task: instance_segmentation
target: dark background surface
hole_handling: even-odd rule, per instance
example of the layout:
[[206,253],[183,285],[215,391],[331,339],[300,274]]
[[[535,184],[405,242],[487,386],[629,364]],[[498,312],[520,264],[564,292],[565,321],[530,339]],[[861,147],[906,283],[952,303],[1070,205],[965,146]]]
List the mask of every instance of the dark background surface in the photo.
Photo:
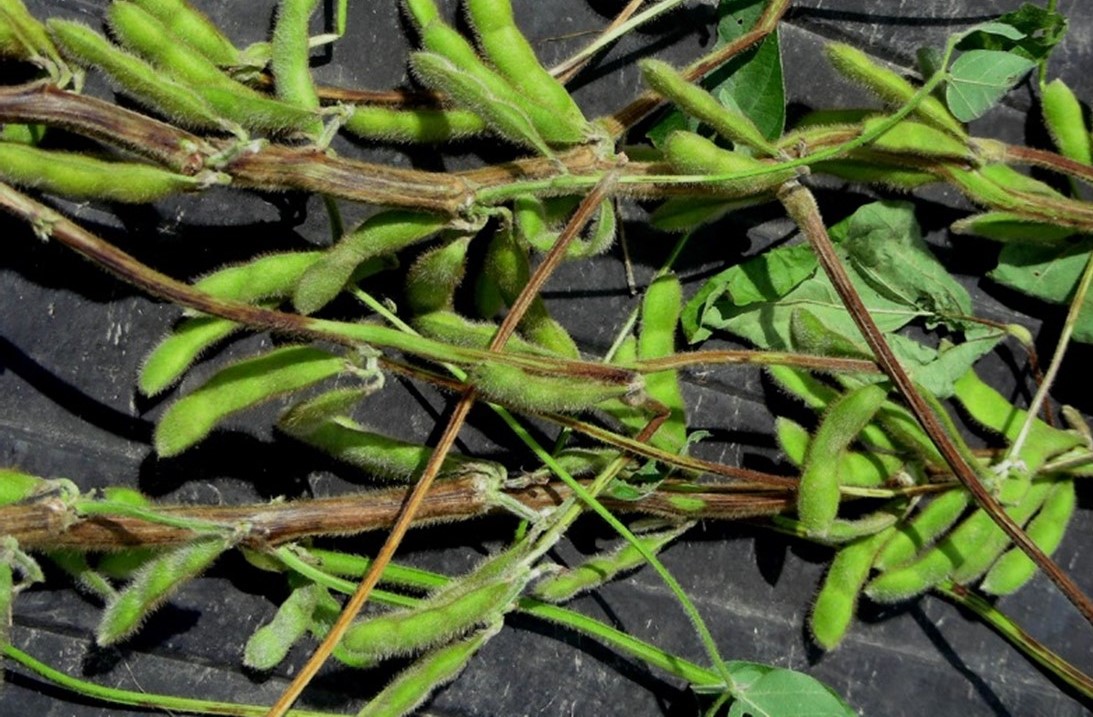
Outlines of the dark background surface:
[[[178,459],[158,461],[149,447],[152,426],[168,401],[136,397],[134,383],[141,360],[180,312],[149,300],[56,245],[43,244],[16,223],[0,218],[6,248],[0,259],[0,463],[44,475],[69,477],[85,488],[130,483],[157,497],[184,502],[235,503],[279,496],[324,495],[347,491],[359,480],[268,430],[279,405],[247,414]],[[755,660],[806,671],[830,685],[865,715],[1079,715],[1087,711],[987,628],[934,597],[883,610],[868,606],[839,651],[823,656],[810,646],[803,623],[829,552],[745,527],[710,523],[698,527],[665,553],[663,560],[693,597],[727,659]],[[100,611],[59,577],[18,597],[13,635],[15,645],[69,673],[123,688],[270,704],[307,655],[301,648],[268,677],[243,672],[240,656],[247,635],[271,616],[284,588],[232,556],[181,590],[135,639],[116,649],[96,649],[89,640]],[[680,683],[573,634],[515,615],[458,680],[435,697],[425,712],[446,715],[695,714],[697,704]],[[256,253],[322,244],[329,238],[320,203],[214,191],[195,198],[115,211],[96,205],[67,205],[75,218],[150,263],[183,278]],[[796,4],[781,32],[789,100],[803,106],[853,106],[868,98],[832,75],[820,56],[825,38],[846,39],[887,60],[909,67],[916,47],[1019,5],[1015,2],[804,1]],[[723,369],[690,373],[686,389],[693,427],[715,430],[702,455],[733,463],[768,467],[777,459],[768,404],[793,410],[755,370]],[[712,6],[691,4],[630,38],[576,80],[576,97],[590,116],[619,107],[640,88],[633,60],[652,54],[681,63],[712,46]],[[605,258],[563,266],[546,290],[554,312],[589,353],[603,352],[637,298],[630,297],[617,248]],[[380,89],[405,83],[406,31],[393,2],[351,3],[348,34],[316,71],[323,83]],[[656,575],[644,570],[571,605],[698,662],[705,660],[691,627]],[[697,235],[678,265],[690,293],[720,266],[787,236],[792,228],[774,209],[759,209],[717,224]],[[519,22],[548,66],[567,56],[624,4],[620,1],[553,0],[546,4],[515,0]],[[1090,629],[1045,579],[1040,578],[1000,605],[1034,635],[1087,671],[1093,670]],[[496,519],[413,533],[399,559],[449,573],[462,572],[508,536],[513,522]],[[365,403],[361,420],[421,440],[432,437],[443,397],[394,383]],[[932,190],[919,203],[918,217],[948,262],[973,276],[991,267],[996,248],[970,239],[951,246],[945,228],[965,207],[952,193]],[[0,715],[127,715],[141,712],[90,704],[9,669]],[[1059,3],[1072,26],[1051,65],[1083,97],[1093,97],[1093,15],[1075,0]],[[1037,328],[1046,314],[1039,347],[1047,361],[1064,314],[969,278],[979,314]],[[352,713],[390,674],[327,669],[308,694],[308,705]],[[199,2],[241,46],[265,38],[271,16],[270,3]],[[1044,141],[1025,118],[1032,93],[1024,86],[972,128],[976,133],[1022,142]],[[626,231],[640,290],[675,239],[641,230],[641,209],[628,207]],[[1057,555],[1060,565],[1091,590],[1089,493],[1083,490],[1079,515]],[[343,154],[434,169],[475,163],[474,148],[447,157],[338,143]],[[502,427],[477,411],[460,448],[521,463]],[[1091,353],[1079,346],[1064,369],[1057,395],[1089,413],[1093,403],[1082,379]],[[239,339],[184,379],[182,391],[198,386],[223,361],[252,352],[269,337]],[[98,26],[104,2],[28,2],[34,13],[79,18]],[[601,524],[586,519],[558,556],[571,561],[611,539]],[[1012,372],[1024,362],[1004,348],[987,361],[987,378],[1016,396],[1023,394]],[[819,194],[830,223],[869,199],[834,187]],[[347,543],[374,551],[378,537]],[[343,206],[349,222],[363,210]]]

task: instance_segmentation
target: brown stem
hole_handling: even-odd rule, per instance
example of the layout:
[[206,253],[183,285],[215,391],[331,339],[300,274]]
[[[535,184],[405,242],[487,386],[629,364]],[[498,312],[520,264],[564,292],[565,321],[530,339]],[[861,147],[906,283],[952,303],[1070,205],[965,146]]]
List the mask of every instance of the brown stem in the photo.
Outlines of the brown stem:
[[1093,183],[1093,167],[1052,152],[1028,147],[1004,144],[1005,159],[1014,163],[1036,166],[1062,174],[1078,178],[1088,183]]
[[194,175],[204,167],[203,155],[214,151],[208,143],[198,136],[138,113],[95,98],[59,89],[46,81],[15,86],[0,86],[0,122],[39,123],[66,129],[109,145],[118,146],[162,164],[180,173]]
[[1060,589],[1089,623],[1093,625],[1093,604],[1078,586],[1023,531],[1004,510],[1002,506],[981,482],[973,467],[966,462],[935,413],[918,391],[910,377],[902,367],[853,286],[832,245],[814,198],[809,190],[795,180],[783,186],[778,195],[788,213],[805,235],[844,304],[876,357],[877,361],[960,481],[971,494],[977,503],[1010,538]]

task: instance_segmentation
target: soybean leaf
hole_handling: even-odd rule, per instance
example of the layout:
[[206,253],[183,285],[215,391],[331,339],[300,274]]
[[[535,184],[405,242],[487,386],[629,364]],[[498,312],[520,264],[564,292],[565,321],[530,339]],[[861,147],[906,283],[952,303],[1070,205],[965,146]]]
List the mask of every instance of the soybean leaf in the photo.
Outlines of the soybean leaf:
[[956,382],[983,356],[992,350],[1005,334],[992,326],[972,325],[964,330],[964,341],[959,344],[944,343],[940,348],[930,347],[898,334],[888,337],[891,346],[911,375],[914,381],[938,398],[948,398],[954,394]]
[[[779,39],[776,31],[757,47],[736,57],[706,77],[700,84],[723,104],[748,116],[768,139],[775,139],[783,133],[785,119],[785,95]],[[715,49],[730,43],[753,28],[766,4],[761,0],[721,0],[717,12],[719,17]],[[646,134],[657,148],[674,131],[683,129],[694,131],[698,129],[698,121],[673,108],[664,115]]]
[[735,699],[729,711],[729,717],[847,717],[858,714],[825,685],[805,674],[787,669],[773,669],[736,694]]
[[1002,15],[995,21],[971,28],[957,46],[961,50],[993,50],[1013,53],[1037,61],[1044,59],[1061,40],[1066,33],[1067,21],[1061,14],[1027,3],[1015,11]]
[[951,66],[946,91],[946,100],[949,108],[957,119],[967,122],[980,117],[1000,100],[1002,96],[1018,83],[1024,75],[1036,65],[1036,61],[1014,54],[993,50],[972,50],[960,56]]
[[[1089,259],[1090,242],[1078,244],[1066,244],[1050,246],[1025,244],[1006,244],[1001,253],[998,266],[988,274],[995,281],[1026,294],[1053,303],[1064,304],[1069,302],[1086,264]],[[1073,336],[1075,340],[1088,343],[1093,342],[1093,294],[1087,294],[1082,310],[1078,317]]]

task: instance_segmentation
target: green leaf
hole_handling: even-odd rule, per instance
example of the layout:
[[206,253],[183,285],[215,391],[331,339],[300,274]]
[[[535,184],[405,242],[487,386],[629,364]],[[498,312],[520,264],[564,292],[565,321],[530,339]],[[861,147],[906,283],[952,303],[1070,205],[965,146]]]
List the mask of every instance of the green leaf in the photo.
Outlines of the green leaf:
[[787,669],[773,669],[737,693],[729,712],[729,717],[848,717],[858,714],[829,688],[811,676]]
[[956,118],[965,123],[981,116],[994,105],[1036,65],[1036,61],[1014,54],[993,50],[971,50],[960,56],[951,66],[946,93],[948,107]]
[[[772,33],[760,46],[739,55],[704,78],[700,84],[727,107],[734,109],[749,117],[766,137],[773,140],[782,134],[785,121],[785,95],[779,39],[777,33]],[[713,49],[725,46],[752,29],[766,4],[761,0],[721,0],[718,11],[717,41]],[[700,122],[684,115],[680,110],[672,108],[647,132],[647,136],[656,147],[660,147],[669,134],[677,130],[697,131]]]
[[963,51],[980,49],[1009,52],[1036,61],[1046,58],[1067,32],[1067,20],[1063,15],[1026,2],[1017,10],[1000,16],[997,20],[971,28],[956,47]]
[[[1066,244],[1055,246],[1020,244],[1007,244],[1000,253],[998,266],[988,274],[995,281],[1033,297],[1057,304],[1068,304],[1090,256],[1090,242],[1079,244]],[[1087,295],[1075,326],[1073,337],[1076,341],[1093,343],[1093,293]]]

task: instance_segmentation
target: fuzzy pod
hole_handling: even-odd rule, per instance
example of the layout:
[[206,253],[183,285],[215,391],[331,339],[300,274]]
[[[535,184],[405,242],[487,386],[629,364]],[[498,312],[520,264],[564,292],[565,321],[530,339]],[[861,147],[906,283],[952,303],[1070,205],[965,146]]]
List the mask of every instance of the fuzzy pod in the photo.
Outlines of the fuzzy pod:
[[[271,68],[273,72],[276,96],[288,104],[317,113],[320,108],[320,101],[313,82],[309,65],[309,21],[320,0],[281,0],[278,6],[271,44]],[[309,127],[309,134],[316,136],[322,134],[322,121],[316,117]]]
[[[876,63],[859,49],[842,43],[832,43],[826,46],[826,55],[836,70],[846,78],[869,90],[886,103],[897,106],[907,103],[917,93],[917,88],[898,74]],[[929,95],[921,99],[914,112],[917,117],[959,138],[965,138],[967,134],[963,126],[935,96]]]
[[413,608],[394,611],[357,621],[347,629],[340,643],[342,651],[361,664],[375,664],[391,657],[412,655],[459,638],[479,626],[496,622],[510,609],[526,583],[526,579],[502,579],[482,584],[465,592],[444,593],[424,601]]
[[[676,350],[676,333],[683,305],[682,287],[676,274],[668,273],[653,281],[646,290],[641,309],[641,326],[637,341],[637,357],[642,360],[659,358],[673,355]],[[687,430],[686,407],[676,371],[668,370],[645,375],[646,391],[649,396],[669,409],[670,414],[650,440],[653,446],[678,454],[685,447]]]
[[573,124],[580,125],[585,123],[585,117],[564,86],[544,69],[528,42],[515,23],[512,6],[509,0],[466,0],[463,6],[485,57],[505,80],[526,97],[557,113]]
[[635,373],[627,383],[604,382],[593,378],[579,378],[575,376],[556,376],[543,374],[504,364],[484,363],[469,368],[469,381],[488,398],[504,405],[532,413],[548,413],[552,412],[577,413],[591,410],[601,403],[614,399],[633,405],[640,404],[645,395],[643,378]]
[[676,105],[684,112],[708,125],[718,134],[732,142],[736,146],[745,146],[771,157],[778,156],[778,149],[762,134],[749,117],[740,112],[725,106],[706,90],[688,81],[673,67],[667,63],[653,59],[646,59],[638,62],[644,81],[650,88]]
[[879,570],[889,570],[905,564],[930,546],[956,523],[967,507],[970,501],[969,493],[962,489],[953,489],[935,497],[910,520],[903,523],[879,553],[874,564]]
[[[466,84],[473,89],[471,96],[460,99],[458,87],[435,87],[440,91],[464,103],[468,100],[479,103],[484,97],[502,99],[506,105],[514,107],[529,120],[536,134],[552,144],[563,145],[577,144],[585,140],[585,123],[574,121],[517,92],[506,80],[482,61],[468,41],[451,27],[440,21],[431,21],[420,28],[422,45],[428,51],[445,59],[450,64],[445,66],[445,77],[466,78]],[[488,123],[492,120],[487,114],[480,114]],[[483,108],[468,104],[469,108],[477,111]],[[442,66],[434,61],[433,66]]]
[[[513,203],[513,213],[517,235],[535,250],[545,253],[549,252],[559,237],[564,220],[570,215],[577,205],[577,197],[555,197],[543,199],[528,194],[516,198]],[[566,249],[565,259],[575,259],[596,256],[607,250],[613,242],[617,229],[617,220],[613,201],[609,199],[600,204],[595,216],[581,236],[574,239]]]
[[1060,153],[1064,156],[1086,165],[1093,164],[1093,145],[1080,102],[1071,90],[1060,77],[1042,87],[1041,107],[1047,129]]
[[[494,235],[487,250],[484,265],[484,272],[490,276],[505,304],[511,306],[525,287],[530,277],[530,263],[525,249],[517,243],[511,231],[502,229]],[[520,332],[530,340],[548,350],[563,356],[576,359],[580,357],[579,349],[566,330],[552,318],[541,296],[536,295],[532,300],[519,324]]]
[[49,31],[60,47],[64,55],[84,67],[97,69],[104,73],[118,90],[185,127],[196,129],[223,129],[224,122],[212,107],[194,90],[167,77],[147,62],[116,47],[92,29],[80,23],[50,18],[47,24]]
[[[983,538],[974,552],[968,555],[955,568],[950,576],[953,581],[960,584],[969,584],[984,575],[1012,543],[1010,537],[992,521],[992,525],[988,527]],[[1016,505],[1006,508],[1006,512],[1019,525],[1024,526],[1041,507],[1054,486],[1052,482],[1044,480],[1033,481]]]
[[[882,152],[920,157],[931,159],[961,162],[975,162],[975,154],[965,141],[929,124],[912,120],[903,120],[874,140],[869,146]],[[883,117],[866,120],[862,126],[863,134],[867,134],[888,120]]]
[[450,221],[443,216],[404,210],[386,210],[373,215],[327,250],[322,257],[301,276],[293,297],[294,304],[301,313],[310,314],[322,308],[341,291],[357,269],[367,261],[392,255],[404,248],[429,238],[446,227]]
[[262,355],[242,360],[221,370],[202,386],[173,403],[161,417],[156,427],[154,439],[157,453],[164,457],[175,455],[200,442],[220,422],[232,414],[285,394],[304,388],[337,375],[346,369],[345,358],[307,346],[287,346],[272,350]]
[[950,228],[954,233],[979,236],[1003,242],[1012,242],[1042,244],[1056,244],[1071,236],[1076,232],[1074,228],[1047,223],[1026,217],[1018,213],[1001,211],[993,211],[974,215],[953,222]]
[[909,191],[940,181],[936,175],[926,171],[921,171],[895,166],[886,166],[873,161],[852,157],[842,159],[822,161],[811,165],[812,172],[831,175],[847,181],[861,184],[880,185],[894,190]]
[[[624,541],[621,545],[593,556],[573,568],[551,575],[538,583],[532,592],[535,598],[558,604],[566,602],[579,594],[593,590],[623,574],[646,565],[646,560],[634,544]],[[656,554],[695,524],[687,522],[667,530],[635,536],[650,553]]]
[[316,112],[257,94],[251,96],[240,94],[237,90],[220,87],[208,87],[198,90],[204,99],[222,116],[250,131],[280,134],[299,132],[308,133],[313,130],[318,116]]
[[[1061,479],[1055,483],[1040,510],[1026,528],[1026,534],[1047,555],[1051,556],[1061,543],[1076,506],[1077,498],[1073,479]],[[1037,568],[1030,558],[1019,548],[1012,548],[998,559],[987,573],[981,585],[983,591],[992,595],[1007,595],[1017,591],[1035,575]]]
[[794,349],[806,354],[867,359],[872,356],[868,346],[850,337],[833,330],[816,315],[804,308],[794,308],[790,314],[790,341]]
[[0,142],[10,142],[36,146],[40,144],[45,136],[46,132],[46,126],[39,124],[29,124],[5,123],[0,125]]
[[29,59],[37,57],[56,59],[60,56],[42,23],[32,16],[21,0],[0,0],[0,56],[11,57],[15,59]]
[[440,22],[441,19],[439,10],[434,0],[403,0],[403,5],[408,15],[415,25],[419,30],[433,22]]
[[156,396],[177,382],[193,364],[207,349],[241,329],[238,323],[215,317],[197,317],[184,320],[156,346],[143,362],[138,379],[139,390],[146,396]]
[[[277,425],[286,433],[342,462],[353,466],[375,478],[394,481],[408,481],[419,475],[433,452],[432,447],[389,437],[366,429],[348,417],[343,416],[333,417],[311,426],[305,431],[291,423],[291,412]],[[473,461],[455,454],[446,456],[441,469],[442,473],[457,472]]]
[[[961,405],[964,411],[979,425],[1003,436],[1009,441],[1015,440],[1027,417],[1027,412],[1014,406],[992,387],[981,380],[973,370],[968,370],[954,385],[954,397]],[[1035,418],[1019,456],[1029,473],[1035,474],[1045,462],[1081,444],[1082,440],[1080,436],[1052,427]]]
[[1003,211],[1020,212],[1031,212],[1042,211],[1041,203],[1039,199],[1045,197],[1056,200],[1063,200],[1063,196],[1053,190],[1049,186],[1027,176],[1004,164],[992,164],[976,169],[965,169],[947,165],[944,174],[956,187],[972,201],[978,204]]
[[398,109],[376,106],[357,106],[342,126],[344,130],[362,139],[377,141],[422,144],[437,144],[480,135],[487,130],[486,123],[476,113],[467,110],[422,108],[418,109]]
[[220,66],[233,66],[241,63],[240,52],[233,44],[209,19],[185,0],[132,0],[133,3],[158,19],[172,33],[199,52],[212,62]]
[[[769,169],[771,165],[739,152],[730,151],[719,147],[713,142],[692,132],[675,131],[665,140],[664,147],[665,156],[675,170],[683,173],[699,175],[731,175]],[[748,197],[776,190],[779,186],[797,176],[794,169],[768,171],[764,174],[736,179],[721,179],[711,184],[718,194],[729,197]]]
[[[486,350],[500,327],[493,322],[473,321],[453,311],[437,311],[414,317],[411,323],[415,329],[428,338],[452,344]],[[512,336],[506,344],[506,353],[528,353],[544,356],[551,354],[538,344],[532,343],[518,336]]]
[[[992,529],[1001,532],[987,513],[978,508],[967,517],[932,547],[921,551],[911,561],[887,570],[868,584],[864,592],[877,603],[893,603],[912,598],[932,588],[952,576],[963,564],[977,560],[976,556],[992,533]],[[1003,490],[1019,488],[1026,480],[1007,478]],[[1015,507],[1011,506],[1005,511],[1016,519]]]
[[107,604],[96,632],[96,642],[101,646],[108,646],[124,640],[138,630],[142,622],[185,582],[201,573],[233,544],[226,536],[199,539],[166,552],[145,564],[136,574],[131,582],[111,600]]
[[873,383],[848,392],[831,403],[809,447],[800,480],[798,492],[798,512],[802,523],[809,534],[823,536],[827,534],[838,513],[840,494],[837,470],[841,455],[872,419],[887,396],[887,388]]
[[250,668],[263,671],[272,669],[284,660],[292,646],[306,634],[311,623],[322,587],[314,584],[307,584],[294,589],[279,607],[271,621],[259,627],[248,639],[244,649],[243,664]]
[[125,203],[148,203],[182,192],[199,190],[203,185],[206,178],[186,176],[148,165],[130,162],[110,162],[91,158],[77,153],[45,150],[21,144],[0,143],[0,178],[16,185],[35,188],[45,192],[76,200],[87,199]]
[[55,482],[11,468],[0,468],[0,505],[9,505],[25,501],[33,500],[35,497],[49,493],[54,489]]
[[[866,453],[848,450],[841,455],[836,470],[841,486],[868,487],[879,487],[904,466],[904,462],[898,457],[884,453]],[[780,416],[775,423],[776,434],[780,447],[788,460],[794,465],[799,467],[804,463],[811,437],[804,427]]]
[[281,415],[277,425],[286,433],[293,436],[304,436],[320,428],[331,418],[346,415],[364,398],[375,390],[370,386],[353,386],[326,391],[316,396],[297,403]]
[[481,647],[501,629],[503,621],[499,620],[466,638],[457,640],[427,653],[393,678],[384,689],[365,705],[357,717],[399,717],[410,714],[419,706],[439,687],[455,679]]
[[452,310],[455,292],[465,276],[467,252],[472,236],[463,236],[431,249],[420,256],[408,270],[405,282],[405,292],[408,306],[413,314],[423,314],[443,310]]
[[861,538],[841,548],[837,553],[828,570],[812,608],[809,619],[809,628],[815,642],[825,650],[830,651],[841,642],[853,619],[861,590],[868,576],[875,556],[895,530],[890,527],[869,537]]
[[159,548],[139,547],[110,552],[100,557],[95,566],[97,572],[113,580],[130,580],[138,570],[155,558],[163,554],[164,550]]
[[464,73],[444,56],[429,52],[416,52],[411,57],[411,64],[415,77],[425,85],[435,91],[448,93],[456,104],[475,113],[483,119],[494,133],[515,144],[532,148],[545,157],[553,153],[525,110],[519,103],[513,102],[511,96],[494,93],[490,87],[471,74]]

